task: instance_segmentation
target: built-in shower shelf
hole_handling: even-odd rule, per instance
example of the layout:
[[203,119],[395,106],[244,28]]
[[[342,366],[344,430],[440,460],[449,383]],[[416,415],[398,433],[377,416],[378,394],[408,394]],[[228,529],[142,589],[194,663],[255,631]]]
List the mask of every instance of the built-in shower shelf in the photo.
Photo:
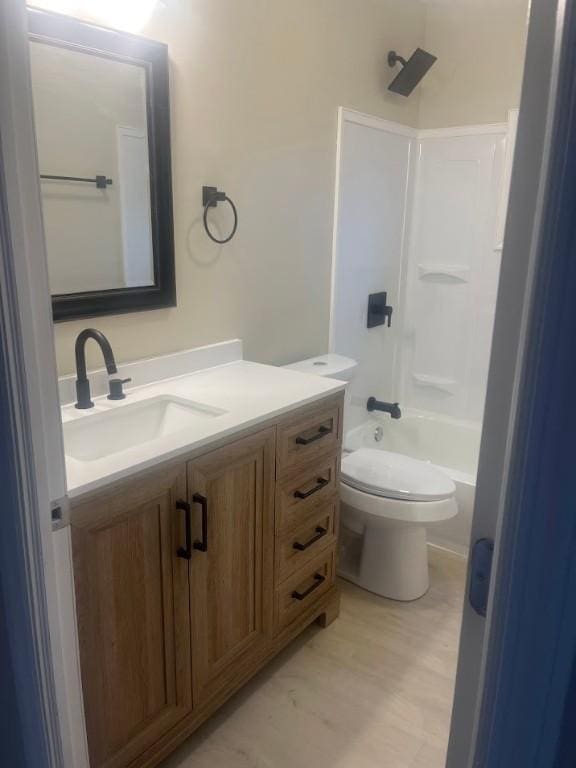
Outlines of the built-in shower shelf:
[[455,282],[464,283],[469,282],[470,276],[470,267],[464,265],[444,264],[429,265],[423,264],[418,264],[418,271],[420,279],[427,279],[444,280],[447,282]]
[[453,395],[455,394],[459,383],[456,380],[419,373],[412,373],[412,377],[414,381],[418,386],[428,388],[435,389],[442,392]]

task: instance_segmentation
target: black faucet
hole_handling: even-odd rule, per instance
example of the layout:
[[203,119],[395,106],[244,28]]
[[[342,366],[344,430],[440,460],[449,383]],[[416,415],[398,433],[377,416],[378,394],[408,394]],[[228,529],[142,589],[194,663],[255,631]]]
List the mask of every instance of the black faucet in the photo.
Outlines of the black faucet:
[[369,412],[378,411],[389,413],[392,419],[400,419],[402,415],[399,403],[391,403],[379,401],[374,397],[369,397],[366,407]]
[[92,339],[97,342],[102,352],[108,374],[113,374],[117,373],[117,368],[111,346],[104,334],[97,330],[88,328],[84,330],[78,335],[75,345],[75,353],[77,376],[76,385],[77,399],[76,408],[81,409],[93,408],[94,404],[91,400],[90,385],[87,375],[86,368],[85,346],[88,339]]

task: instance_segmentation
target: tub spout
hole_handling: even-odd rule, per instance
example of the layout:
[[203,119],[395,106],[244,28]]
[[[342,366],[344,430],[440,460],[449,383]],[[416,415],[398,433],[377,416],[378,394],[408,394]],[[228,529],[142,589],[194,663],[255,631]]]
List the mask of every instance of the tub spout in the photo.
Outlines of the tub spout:
[[402,414],[398,403],[390,403],[377,400],[375,397],[369,397],[366,407],[369,412],[378,411],[389,413],[392,419],[400,419]]

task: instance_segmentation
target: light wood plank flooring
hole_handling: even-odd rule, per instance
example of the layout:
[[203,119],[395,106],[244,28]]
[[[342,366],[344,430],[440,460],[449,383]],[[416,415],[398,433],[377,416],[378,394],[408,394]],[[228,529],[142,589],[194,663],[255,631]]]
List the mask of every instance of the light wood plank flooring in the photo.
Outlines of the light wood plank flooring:
[[166,768],[443,768],[448,737],[465,575],[465,560],[440,550],[431,549],[431,590],[421,600],[408,604],[387,601],[342,581],[343,600],[340,618],[326,630],[311,627],[226,705],[162,765]]

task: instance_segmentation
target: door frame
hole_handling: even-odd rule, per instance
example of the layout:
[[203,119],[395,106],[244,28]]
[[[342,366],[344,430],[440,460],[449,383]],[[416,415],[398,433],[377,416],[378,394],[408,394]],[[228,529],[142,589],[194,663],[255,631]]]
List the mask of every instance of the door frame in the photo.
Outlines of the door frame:
[[[547,276],[542,268],[548,258],[547,243],[543,241],[544,223],[553,202],[549,187],[558,169],[551,166],[551,154],[555,147],[554,129],[562,103],[557,90],[560,70],[566,0],[533,0],[532,4],[520,111],[498,294],[472,532],[472,542],[485,538],[496,540],[487,618],[479,617],[465,599],[447,768],[468,768],[487,765],[506,765],[506,762],[484,762],[486,754],[495,746],[494,712],[495,694],[505,664],[514,665],[516,650],[502,646],[513,611],[511,579],[519,554],[513,532],[517,530],[519,509],[512,501],[522,486],[530,481],[529,475],[518,471],[528,414],[526,405],[532,397],[531,370],[537,356],[546,352],[532,332],[536,317],[542,313],[541,299],[545,294]],[[545,763],[523,762],[516,753],[513,763],[531,768]],[[525,726],[521,742],[529,732]],[[518,732],[513,732],[514,740],[519,741]]]
[[[556,29],[557,55],[553,61],[553,89],[551,93],[545,169],[541,179],[541,208],[537,214],[533,248],[535,257],[530,309],[525,328],[527,343],[518,391],[517,424],[513,437],[500,540],[499,576],[493,595],[492,624],[478,729],[477,765],[568,766],[575,765],[574,713],[576,646],[576,613],[573,606],[576,587],[576,517],[574,513],[574,435],[576,431],[576,406],[574,398],[576,304],[573,299],[576,288],[574,253],[576,246],[576,149],[573,141],[576,130],[576,3],[559,1]],[[513,236],[519,219],[512,207],[509,220]],[[519,167],[516,181],[521,184]]]
[[0,436],[0,486],[2,490],[2,533],[0,537],[0,644],[4,669],[2,679],[3,719],[2,753],[11,765],[33,765],[37,759],[43,764],[57,766],[62,756],[50,643],[50,626],[43,561],[43,532],[38,524],[42,494],[39,486],[34,459],[33,418],[28,397],[23,336],[16,297],[16,280],[12,267],[14,260],[14,235],[11,225],[6,192],[9,174],[5,166],[6,149],[0,132]]
[[13,531],[2,528],[0,566],[9,568],[9,589],[4,589],[4,608],[12,642],[10,653],[21,715],[22,743],[33,755],[15,757],[13,764],[79,768],[87,766],[79,674],[75,636],[70,644],[70,619],[76,609],[69,599],[72,590],[61,589],[66,583],[66,564],[56,554],[52,518],[65,520],[67,511],[65,466],[61,426],[51,304],[48,279],[31,94],[26,7],[22,0],[1,0],[0,5],[0,181],[3,200],[0,257],[0,344],[2,348],[2,376],[6,391],[2,393],[2,408],[12,428],[1,432],[2,446],[15,463],[1,467],[6,484],[2,499],[7,503],[9,489],[13,494]]

